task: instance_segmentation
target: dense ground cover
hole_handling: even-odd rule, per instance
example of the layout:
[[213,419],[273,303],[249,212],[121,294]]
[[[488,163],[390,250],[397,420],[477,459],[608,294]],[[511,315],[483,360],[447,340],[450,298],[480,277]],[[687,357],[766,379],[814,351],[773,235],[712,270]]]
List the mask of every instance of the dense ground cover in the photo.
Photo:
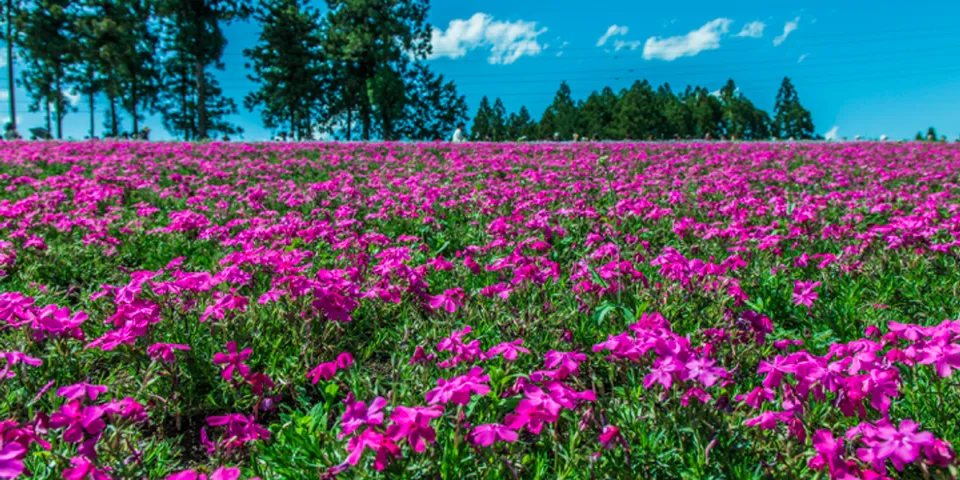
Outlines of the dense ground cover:
[[960,212],[957,194],[960,148],[930,144],[500,145],[202,145],[127,143],[0,145],[0,478],[293,478],[884,478],[951,478],[957,473],[953,444],[960,440],[960,393],[953,370],[960,367]]

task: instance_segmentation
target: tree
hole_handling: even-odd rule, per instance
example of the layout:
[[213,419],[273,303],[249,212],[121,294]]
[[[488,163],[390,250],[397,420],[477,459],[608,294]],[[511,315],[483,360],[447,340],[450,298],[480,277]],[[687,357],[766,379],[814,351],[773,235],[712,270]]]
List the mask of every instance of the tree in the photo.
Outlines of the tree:
[[723,132],[723,118],[722,105],[719,99],[709,93],[707,89],[702,87],[696,87],[693,91],[687,98],[687,104],[691,111],[693,126],[693,136],[697,138],[708,138],[715,139],[720,137]]
[[[222,117],[236,112],[236,107],[231,99],[224,98],[218,84],[208,71],[210,66],[223,71],[222,56],[226,41],[221,28],[221,24],[248,17],[251,13],[252,0],[158,0],[158,13],[162,19],[165,33],[164,47],[170,53],[164,63],[165,77],[169,80],[165,86],[162,110],[165,124],[174,125],[190,139],[206,139],[211,131],[229,134],[238,130]],[[197,117],[194,123],[183,117],[188,113]]]
[[541,119],[540,127],[541,135],[548,138],[555,134],[559,134],[560,138],[565,139],[570,138],[579,124],[578,117],[579,113],[576,105],[572,97],[571,90],[568,84],[564,81],[560,85],[552,103],[548,106]]
[[664,138],[685,138],[692,135],[695,129],[693,119],[692,112],[687,104],[680,96],[674,94],[669,84],[666,83],[658,88],[657,95],[659,107],[663,115],[663,122]]
[[508,137],[507,126],[507,116],[505,107],[501,99],[497,97],[491,110],[491,114],[489,124],[492,139],[498,142],[506,140]]
[[263,25],[258,42],[254,48],[244,50],[244,55],[250,59],[253,73],[247,77],[260,87],[245,97],[244,106],[251,111],[259,109],[264,125],[269,128],[275,128],[287,124],[291,135],[299,139],[312,135],[316,111],[323,103],[323,95],[329,79],[326,75],[325,60],[321,48],[320,13],[306,0],[267,0],[255,11],[254,16]]
[[6,44],[6,55],[8,76],[7,80],[7,84],[9,96],[9,102],[10,122],[13,129],[16,129],[17,123],[15,85],[15,74],[14,45],[20,40],[16,29],[15,31],[15,19],[19,15],[20,5],[20,0],[5,0],[0,6],[3,10],[3,14],[6,25],[3,34],[3,39]]
[[614,138],[616,135],[613,129],[618,99],[616,94],[611,88],[606,87],[600,93],[592,92],[580,109],[578,130],[585,136],[589,137],[595,135],[604,139]]
[[140,132],[139,122],[143,119],[141,110],[156,112],[162,85],[161,74],[161,65],[157,59],[157,51],[160,39],[155,31],[151,28],[150,21],[154,14],[149,3],[138,0],[121,0],[115,1],[123,38],[126,40],[119,56],[119,67],[115,73],[119,77],[124,109],[131,115],[133,132]]
[[528,110],[525,106],[521,106],[518,112],[510,114],[507,121],[507,139],[512,140],[517,140],[524,137],[528,138],[536,136],[538,126],[536,122],[532,120],[531,116]]
[[772,126],[773,133],[780,138],[811,139],[814,135],[814,127],[811,114],[800,104],[799,97],[789,78],[785,76],[777,95],[774,110],[775,114]]
[[657,108],[657,103],[651,86],[647,80],[633,82],[630,88],[621,93],[614,121],[618,135],[623,138],[638,139],[645,139],[651,137],[658,138],[662,136],[665,122],[662,114]]
[[492,136],[491,119],[493,112],[488,99],[485,95],[481,100],[477,112],[474,117],[471,129],[471,137],[475,140],[484,140],[488,137]]
[[436,76],[426,64],[418,62],[412,66],[407,87],[407,100],[400,128],[401,134],[407,138],[419,140],[433,140],[445,138],[460,123],[466,121],[467,107],[465,97],[458,94],[455,84],[451,81],[447,83],[442,75]]
[[732,138],[745,139],[763,139],[769,137],[769,115],[765,112],[756,108],[736,87],[734,82],[731,78],[720,91],[720,98],[722,105],[724,128],[726,134]]
[[42,106],[47,112],[47,131],[51,129],[50,114],[51,105],[55,114],[56,138],[62,139],[62,121],[67,112],[69,105],[63,91],[68,71],[75,61],[78,50],[74,28],[75,22],[75,15],[71,8],[71,0],[32,0],[29,8],[21,10],[17,22],[17,30],[22,33],[21,48],[29,59],[28,70],[23,76],[23,81],[32,99],[30,111],[38,111]]
[[349,105],[342,105],[340,111],[357,112],[361,125],[363,139],[368,141],[374,126],[375,115],[385,136],[393,136],[394,125],[398,123],[394,116],[403,110],[403,105],[395,105],[406,98],[398,89],[407,62],[425,58],[430,52],[430,27],[426,20],[429,0],[327,0],[326,34],[322,45],[338,69],[342,69],[344,81],[352,81],[348,87],[354,94],[361,90],[366,94],[350,96]]

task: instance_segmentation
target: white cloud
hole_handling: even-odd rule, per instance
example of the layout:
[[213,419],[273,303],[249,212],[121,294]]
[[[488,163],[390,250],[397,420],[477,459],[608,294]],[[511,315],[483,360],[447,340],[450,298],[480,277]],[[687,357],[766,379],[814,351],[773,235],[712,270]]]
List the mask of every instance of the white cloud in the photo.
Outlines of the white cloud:
[[685,35],[665,38],[651,37],[646,40],[643,51],[643,58],[648,59],[657,58],[670,61],[680,57],[696,55],[705,50],[719,49],[721,37],[728,33],[732,20],[725,18],[718,18],[707,23],[698,29],[690,32]]
[[9,91],[7,90],[0,90],[0,101],[8,101],[9,99]]
[[[564,53],[563,48],[570,44],[568,43],[570,42],[565,41],[559,46],[560,51],[557,52],[556,55],[558,57],[562,56]],[[544,47],[545,49],[547,48],[545,47]]]
[[641,43],[640,41],[628,41],[618,40],[614,42],[614,47],[615,51],[619,51],[624,49],[635,50],[640,47]]
[[758,21],[754,21],[743,26],[742,30],[735,37],[741,37],[758,38],[762,37],[766,26],[764,22]]
[[838,137],[838,130],[839,130],[838,126],[833,126],[824,136],[825,139],[829,141],[833,141],[837,139]]
[[784,26],[783,33],[773,39],[773,45],[778,46],[782,44],[787,38],[790,34],[798,28],[800,17],[796,17],[794,20],[786,22]]
[[619,26],[614,24],[609,26],[604,35],[599,38],[596,44],[597,48],[603,46],[611,37],[616,36],[620,36],[628,34],[628,26]]
[[802,54],[798,59],[798,63],[802,63],[808,56],[808,54]]
[[516,21],[499,21],[484,13],[476,13],[467,20],[457,19],[450,21],[446,29],[433,28],[431,42],[433,51],[429,58],[447,57],[453,59],[461,58],[470,50],[481,48],[489,50],[488,62],[492,64],[510,64],[524,56],[538,55],[546,47],[538,42],[537,37],[546,32],[546,28],[538,29],[536,22]]

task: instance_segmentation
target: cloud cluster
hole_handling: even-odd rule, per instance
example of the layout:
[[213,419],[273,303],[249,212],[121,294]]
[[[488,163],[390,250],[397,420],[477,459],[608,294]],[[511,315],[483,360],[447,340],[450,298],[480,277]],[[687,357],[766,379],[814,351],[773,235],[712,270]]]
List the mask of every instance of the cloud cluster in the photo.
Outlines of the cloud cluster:
[[773,39],[773,45],[778,46],[782,44],[793,31],[797,30],[799,23],[800,18],[796,17],[795,19],[790,21],[786,22],[783,29],[783,33]]
[[495,20],[493,16],[479,12],[467,19],[457,19],[450,21],[446,29],[433,28],[431,42],[433,50],[429,58],[447,57],[453,59],[462,58],[469,50],[480,49],[489,50],[488,63],[493,64],[511,64],[525,56],[539,55],[545,47],[537,38],[548,30],[544,28],[538,28],[536,22]]
[[611,37],[616,36],[620,36],[628,34],[628,27],[624,26],[619,26],[616,24],[612,24],[614,25],[609,26],[607,30],[598,40],[596,44],[597,48],[603,46]]
[[735,36],[737,37],[758,38],[762,37],[766,26],[764,22],[759,21],[755,21],[744,25],[740,32]]
[[656,37],[651,37],[646,40],[643,49],[643,57],[648,60],[654,58],[671,61],[677,58],[696,55],[705,50],[713,50],[719,48],[721,37],[728,33],[733,20],[726,18],[718,18],[707,23],[698,29],[684,35],[664,38]]

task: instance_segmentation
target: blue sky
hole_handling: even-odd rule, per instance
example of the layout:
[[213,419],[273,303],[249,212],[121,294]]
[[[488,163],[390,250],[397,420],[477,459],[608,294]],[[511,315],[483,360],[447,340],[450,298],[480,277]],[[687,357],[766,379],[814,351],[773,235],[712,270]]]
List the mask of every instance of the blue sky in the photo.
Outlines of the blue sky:
[[[960,136],[960,91],[960,2],[928,2],[906,9],[902,2],[814,1],[793,4],[786,2],[648,2],[601,0],[562,0],[531,2],[492,0],[475,4],[442,0],[433,2],[428,20],[434,27],[434,58],[428,60],[436,71],[457,82],[473,113],[482,96],[501,97],[510,112],[524,105],[538,118],[563,79],[568,81],[577,99],[607,85],[618,89],[644,77],[656,85],[668,81],[676,92],[690,83],[716,90],[730,77],[760,107],[770,111],[782,76],[791,76],[805,106],[812,111],[818,133],[845,136],[907,138],[932,125],[952,140]],[[246,78],[242,50],[255,44],[259,27],[251,22],[227,27],[226,71],[217,73],[226,93],[238,102],[254,87]],[[88,107],[82,102],[65,120],[65,135],[80,139],[88,132]],[[258,113],[244,110],[232,120],[244,127],[246,140],[261,140],[273,135],[260,126]],[[43,123],[40,115],[26,113],[27,97],[18,89],[17,103],[22,131]],[[157,139],[169,139],[159,118],[151,117],[146,121]],[[9,109],[5,92],[0,92],[0,109]],[[97,113],[97,129],[101,130],[102,114]]]

